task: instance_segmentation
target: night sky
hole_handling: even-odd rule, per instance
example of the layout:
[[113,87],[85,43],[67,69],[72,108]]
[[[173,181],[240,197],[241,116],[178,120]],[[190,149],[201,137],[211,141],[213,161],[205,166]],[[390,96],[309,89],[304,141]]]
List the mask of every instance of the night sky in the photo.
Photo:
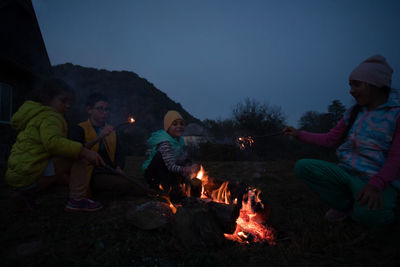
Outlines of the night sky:
[[32,0],[52,66],[69,62],[83,66],[111,70],[123,70],[132,71],[145,78],[199,119],[224,119],[230,117],[233,106],[248,97],[282,108],[289,124],[296,126],[301,114],[310,110],[325,112],[333,99],[340,99],[348,108],[353,102],[349,93],[348,78],[350,72],[363,60],[375,54],[383,54],[394,69],[392,87],[400,89],[400,0],[368,0],[263,1],[181,0],[118,0],[114,1],[96,0]]

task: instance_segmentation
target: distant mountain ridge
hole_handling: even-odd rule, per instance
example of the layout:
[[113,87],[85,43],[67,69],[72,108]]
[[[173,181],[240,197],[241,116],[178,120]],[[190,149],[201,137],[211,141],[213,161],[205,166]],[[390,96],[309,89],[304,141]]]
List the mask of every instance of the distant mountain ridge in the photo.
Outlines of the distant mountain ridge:
[[85,102],[88,95],[94,92],[101,92],[109,98],[111,106],[110,118],[110,123],[115,125],[126,120],[129,116],[133,116],[136,121],[135,126],[144,129],[149,132],[162,128],[163,117],[168,110],[177,110],[185,119],[187,123],[201,123],[199,119],[195,118],[178,103],[169,98],[165,93],[158,89],[150,82],[133,72],[125,71],[110,71],[102,69],[90,68],[66,63],[59,65],[53,66],[52,69],[54,76],[62,79],[68,83],[75,89],[76,95],[75,103],[68,117],[70,123],[76,123],[87,118],[85,107]]

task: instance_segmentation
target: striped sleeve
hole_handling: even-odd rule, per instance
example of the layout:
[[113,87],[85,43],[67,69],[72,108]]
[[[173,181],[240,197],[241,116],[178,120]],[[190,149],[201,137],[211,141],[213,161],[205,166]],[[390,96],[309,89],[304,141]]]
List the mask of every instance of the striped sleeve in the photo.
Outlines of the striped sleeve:
[[166,142],[162,142],[158,144],[158,148],[157,149],[161,154],[165,164],[168,170],[171,172],[182,174],[183,172],[183,167],[176,164],[176,159],[173,153],[172,148],[169,142],[167,140]]

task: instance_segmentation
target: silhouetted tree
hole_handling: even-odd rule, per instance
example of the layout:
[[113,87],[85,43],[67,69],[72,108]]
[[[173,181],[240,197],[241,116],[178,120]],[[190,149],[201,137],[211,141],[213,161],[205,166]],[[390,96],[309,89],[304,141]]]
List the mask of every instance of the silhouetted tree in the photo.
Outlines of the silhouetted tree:
[[233,135],[232,137],[232,135],[235,131],[235,125],[234,120],[230,119],[220,120],[222,119],[214,120],[207,119],[203,121],[204,128],[205,127],[208,131],[208,133],[210,133],[209,139],[215,141],[213,142],[221,143],[225,143],[232,142]]
[[346,107],[342,104],[340,100],[333,100],[331,105],[328,106],[328,113],[331,114],[332,118],[332,122],[333,126],[336,125],[343,116],[344,112],[346,111]]
[[247,132],[251,134],[265,134],[269,132],[273,132],[278,131],[282,128],[285,122],[285,116],[281,111],[280,107],[272,107],[265,103],[261,103],[253,99],[247,98],[243,101],[238,103],[233,109],[233,119],[236,124],[237,129],[241,131]]
[[299,121],[300,129],[312,132],[328,132],[331,128],[335,126],[342,117],[346,109],[344,105],[338,100],[333,100],[331,104],[328,107],[328,113],[319,113],[315,111],[308,111],[303,114]]
[[315,111],[306,111],[301,117],[299,121],[299,126],[301,130],[307,130],[305,131],[315,132],[319,130],[319,122],[320,116],[321,114]]

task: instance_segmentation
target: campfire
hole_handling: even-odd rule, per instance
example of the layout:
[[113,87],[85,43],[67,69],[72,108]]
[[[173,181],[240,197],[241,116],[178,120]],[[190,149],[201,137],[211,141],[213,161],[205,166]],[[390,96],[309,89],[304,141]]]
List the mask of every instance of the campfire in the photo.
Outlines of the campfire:
[[266,242],[270,245],[275,245],[274,230],[266,224],[269,213],[269,208],[265,207],[259,197],[261,191],[257,189],[249,187],[241,183],[234,181],[224,181],[208,176],[202,165],[196,176],[191,179],[191,183],[184,187],[186,196],[191,197],[185,202],[173,205],[168,199],[168,202],[174,214],[184,209],[185,205],[189,207],[184,212],[186,217],[194,210],[199,207],[199,211],[201,215],[204,210],[210,211],[213,215],[223,233],[223,238],[246,244],[262,243]]

